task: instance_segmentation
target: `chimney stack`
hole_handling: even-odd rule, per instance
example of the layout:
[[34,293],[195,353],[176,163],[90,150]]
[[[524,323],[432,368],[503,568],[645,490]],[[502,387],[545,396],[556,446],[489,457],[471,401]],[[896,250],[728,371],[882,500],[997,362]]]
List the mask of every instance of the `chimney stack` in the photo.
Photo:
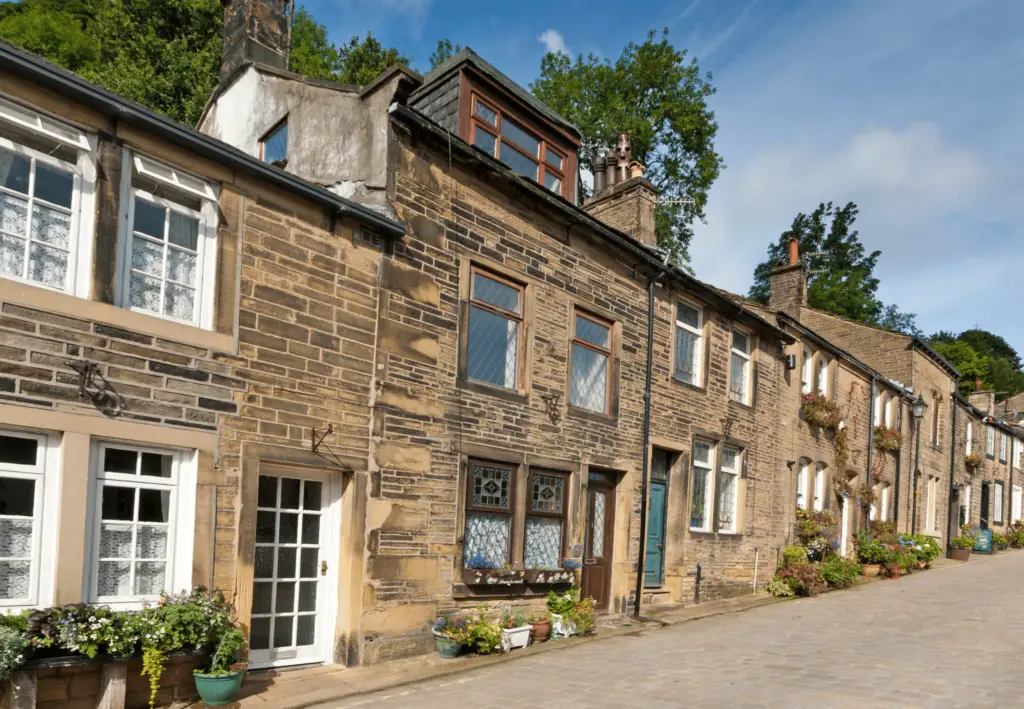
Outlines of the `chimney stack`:
[[594,166],[594,194],[583,207],[588,213],[612,227],[628,234],[647,246],[657,246],[655,227],[655,215],[658,193],[653,184],[643,176],[645,167],[639,162],[631,159],[630,134],[620,133],[615,147],[596,159]]
[[807,290],[806,273],[800,259],[798,239],[794,236],[790,238],[787,247],[787,258],[785,263],[778,266],[770,273],[770,288],[769,307],[774,310],[784,312],[799,321],[800,317],[800,309],[807,306]]
[[224,33],[220,77],[223,82],[240,66],[252,60],[281,69],[288,70],[290,46],[291,23],[295,0],[220,0],[224,9],[223,29]]

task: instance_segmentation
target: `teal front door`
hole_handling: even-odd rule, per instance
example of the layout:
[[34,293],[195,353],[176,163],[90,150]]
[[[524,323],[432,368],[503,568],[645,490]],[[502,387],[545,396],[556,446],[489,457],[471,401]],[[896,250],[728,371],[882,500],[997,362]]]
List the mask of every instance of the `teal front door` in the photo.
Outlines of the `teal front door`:
[[649,507],[645,561],[645,586],[660,586],[663,582],[663,555],[665,531],[666,489],[666,483],[652,480],[650,484],[649,497]]

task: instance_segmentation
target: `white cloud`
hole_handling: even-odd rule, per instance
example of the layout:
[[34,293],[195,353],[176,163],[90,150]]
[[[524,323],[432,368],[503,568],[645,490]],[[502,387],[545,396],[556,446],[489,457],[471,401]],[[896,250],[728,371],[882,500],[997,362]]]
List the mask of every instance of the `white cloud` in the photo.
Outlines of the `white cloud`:
[[538,36],[537,40],[545,46],[547,52],[552,53],[558,53],[571,54],[566,45],[563,35],[558,31],[554,29],[547,29]]

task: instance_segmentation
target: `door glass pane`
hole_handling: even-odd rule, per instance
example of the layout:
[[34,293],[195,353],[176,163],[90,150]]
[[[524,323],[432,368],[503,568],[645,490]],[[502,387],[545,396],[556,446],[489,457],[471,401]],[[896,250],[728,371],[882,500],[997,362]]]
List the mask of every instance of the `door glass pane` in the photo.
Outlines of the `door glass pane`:
[[317,571],[319,556],[319,549],[305,548],[301,550],[299,576],[303,578],[315,578],[317,575]]
[[297,479],[281,478],[281,494],[280,507],[284,509],[298,509],[300,505],[300,491],[301,481]]
[[278,578],[295,578],[297,558],[296,549],[292,548],[283,547],[278,549],[276,576]]
[[298,617],[297,622],[297,632],[296,645],[301,647],[313,645],[315,641],[315,616],[311,615],[303,615]]
[[261,618],[253,618],[251,622],[250,631],[250,649],[255,650],[264,650],[269,649],[270,641],[270,623],[271,619],[267,617]]
[[113,520],[134,521],[135,488],[104,485],[102,492],[102,520]]
[[291,582],[278,582],[276,585],[276,590],[275,613],[290,613],[294,612],[295,596],[295,583]]
[[321,508],[321,497],[322,483],[313,481],[304,481],[303,486],[303,508],[306,510],[319,511]]
[[298,525],[299,515],[295,514],[282,512],[279,516],[278,539],[278,543],[291,544],[297,543],[298,539]]
[[316,581],[304,581],[300,582],[298,611],[303,612],[311,612],[316,610],[317,585]]
[[0,515],[33,517],[34,513],[34,501],[35,481],[26,479],[0,477]]
[[272,606],[272,600],[273,584],[268,582],[256,582],[253,587],[252,614],[270,614]]
[[319,524],[320,520],[319,515],[305,513],[302,519],[302,544],[318,544],[319,540]]
[[258,499],[257,503],[259,507],[268,507],[272,508],[277,506],[277,485],[278,479],[266,476],[260,476],[258,483]]
[[593,518],[591,526],[591,537],[590,541],[591,549],[590,557],[600,558],[604,557],[605,515],[606,497],[604,493],[598,492],[593,494]]
[[[0,463],[23,466],[33,466],[37,464],[38,441],[34,439],[10,436],[0,434]],[[4,497],[0,494],[0,503]]]
[[276,616],[274,619],[273,644],[274,648],[288,647],[292,646],[293,616]]

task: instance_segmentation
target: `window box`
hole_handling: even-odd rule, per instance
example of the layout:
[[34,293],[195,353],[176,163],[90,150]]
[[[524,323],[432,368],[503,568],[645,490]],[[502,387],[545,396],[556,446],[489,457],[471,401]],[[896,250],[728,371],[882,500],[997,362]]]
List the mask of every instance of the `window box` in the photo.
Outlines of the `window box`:
[[469,586],[511,586],[525,583],[525,577],[526,571],[521,569],[499,569],[466,568],[462,569],[462,578],[464,583]]
[[980,454],[971,452],[965,455],[964,459],[964,463],[967,468],[973,471],[975,471],[980,468],[983,462],[983,458]]
[[898,451],[903,447],[903,435],[898,431],[881,425],[875,427],[873,437],[873,443],[876,449],[889,452]]
[[842,416],[839,406],[822,394],[811,393],[801,396],[800,415],[811,424],[827,430],[836,430],[839,426]]
[[571,569],[561,569],[529,569],[525,570],[525,582],[531,584],[546,584],[550,585],[565,584],[572,584],[575,580],[575,571]]

